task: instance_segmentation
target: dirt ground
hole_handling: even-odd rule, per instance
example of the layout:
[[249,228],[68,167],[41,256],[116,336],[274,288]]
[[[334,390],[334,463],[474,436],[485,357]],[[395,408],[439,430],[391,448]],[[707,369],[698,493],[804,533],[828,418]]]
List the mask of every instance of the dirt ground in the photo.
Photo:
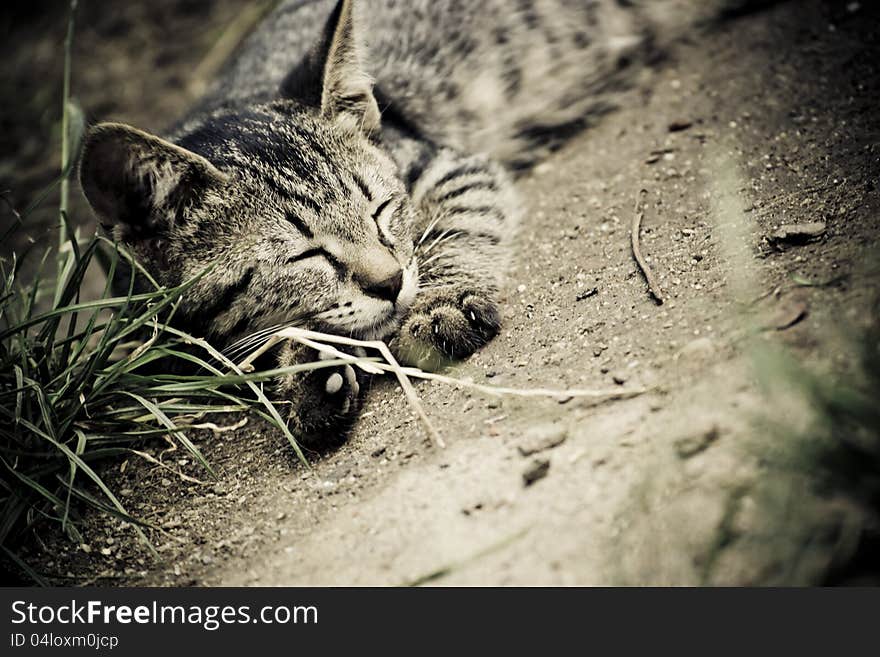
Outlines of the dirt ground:
[[[386,381],[375,383],[363,418],[347,445],[303,468],[280,435],[254,419],[237,432],[193,435],[220,479],[196,484],[134,459],[115,466],[114,482],[130,512],[162,528],[150,534],[162,557],[157,562],[138,546],[126,523],[96,517],[88,524],[86,547],[48,538],[29,555],[55,583],[166,585],[447,585],[794,584],[822,582],[857,514],[845,501],[821,493],[808,474],[786,466],[779,454],[797,446],[783,430],[806,426],[809,414],[779,379],[760,385],[761,346],[777,345],[821,372],[847,372],[853,357],[839,345],[840,328],[864,325],[878,290],[867,259],[878,234],[880,138],[880,8],[868,3],[804,0],[736,20],[679,45],[614,112],[540,166],[519,185],[527,211],[504,301],[505,327],[497,340],[455,369],[454,376],[519,388],[647,389],[631,399],[600,403],[577,399],[494,399],[434,383],[417,386],[425,406],[449,446],[434,448],[408,409],[398,388]],[[122,119],[156,131],[191,101],[185,75],[199,65],[235,13],[235,2],[156,2],[165,10],[130,19],[155,24],[133,43],[130,31],[84,25],[77,51],[75,89],[91,117]],[[644,188],[641,244],[666,299],[662,306],[653,302],[630,251],[630,225]],[[210,23],[197,47],[181,45],[181,29],[159,38],[176,13],[211,6]],[[825,233],[809,244],[775,247],[769,238],[782,224],[825,222]],[[39,48],[59,47],[61,30],[39,23],[30,37]],[[161,455],[167,464],[196,478],[205,476],[180,452]],[[116,58],[128,57],[129,72],[115,79]],[[835,284],[796,288],[792,277]],[[44,155],[52,144],[30,147]]]

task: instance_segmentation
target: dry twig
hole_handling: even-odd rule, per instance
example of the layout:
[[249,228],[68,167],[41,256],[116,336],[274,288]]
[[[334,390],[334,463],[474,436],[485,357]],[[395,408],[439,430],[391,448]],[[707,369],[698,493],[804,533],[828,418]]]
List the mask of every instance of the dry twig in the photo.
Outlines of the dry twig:
[[633,254],[648,284],[649,290],[651,294],[658,304],[663,304],[664,300],[658,284],[650,268],[645,261],[640,250],[640,228],[644,213],[641,209],[642,196],[646,194],[647,190],[641,189],[637,197],[631,233],[631,242]]
[[[245,371],[257,356],[280,341],[292,340],[318,351],[347,362],[371,374],[394,373],[410,405],[437,446],[445,447],[444,441],[430,421],[421,404],[420,400],[411,383],[410,378],[430,380],[460,388],[465,388],[494,396],[544,397],[555,399],[577,397],[612,401],[632,398],[649,391],[645,388],[599,390],[580,389],[556,390],[543,388],[521,389],[479,384],[469,380],[459,379],[410,367],[402,367],[396,360],[385,343],[380,341],[365,341],[342,336],[321,333],[293,327],[280,330],[267,338],[267,342],[246,358],[236,368]],[[332,344],[378,350],[385,361],[368,360],[337,350]]]
[[195,429],[209,429],[215,434],[225,433],[238,430],[247,424],[249,418],[245,417],[240,420],[230,425],[221,426],[212,422],[208,422],[196,424],[185,425],[184,428]]
[[210,485],[211,482],[207,482],[190,476],[166,464],[147,453],[136,449],[131,449],[130,452],[146,460],[151,463],[172,473],[184,481],[200,485]]

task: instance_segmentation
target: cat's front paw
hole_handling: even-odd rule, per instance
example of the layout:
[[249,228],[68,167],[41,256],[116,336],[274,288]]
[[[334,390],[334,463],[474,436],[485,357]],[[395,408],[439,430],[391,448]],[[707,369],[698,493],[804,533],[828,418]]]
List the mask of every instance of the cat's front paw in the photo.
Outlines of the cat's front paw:
[[[290,377],[284,393],[291,399],[293,406],[288,419],[288,424],[301,445],[314,449],[336,446],[342,442],[352,427],[361,409],[368,376],[360,369],[348,364],[321,368]],[[300,361],[333,360],[334,356],[309,350],[309,357]],[[362,349],[351,349],[351,354],[359,357],[365,355]]]
[[408,364],[427,370],[436,370],[454,360],[467,357],[492,339],[499,332],[501,321],[498,306],[491,293],[473,288],[460,286],[450,286],[428,290],[421,293],[392,344],[401,359]]

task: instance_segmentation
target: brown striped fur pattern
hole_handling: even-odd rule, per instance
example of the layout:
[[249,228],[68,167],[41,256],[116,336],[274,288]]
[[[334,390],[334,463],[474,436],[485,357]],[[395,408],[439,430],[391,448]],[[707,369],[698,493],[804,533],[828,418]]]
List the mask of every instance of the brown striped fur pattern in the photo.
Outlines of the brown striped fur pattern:
[[[240,357],[278,327],[298,325],[356,337],[386,339],[408,361],[428,368],[471,354],[495,335],[501,323],[497,300],[520,210],[509,172],[525,169],[614,104],[615,96],[633,80],[644,61],[693,24],[748,0],[362,0],[285,0],[250,38],[198,107],[163,139],[120,124],[98,124],[86,140],[80,170],[84,192],[101,220],[162,285],[176,285],[210,268],[187,293],[178,313],[188,329],[226,347],[231,357]],[[362,375],[347,367],[279,379],[276,393],[295,402],[289,421],[307,445],[325,445],[341,438],[356,416],[364,391]],[[316,358],[311,351],[287,344],[276,354],[281,366]]]

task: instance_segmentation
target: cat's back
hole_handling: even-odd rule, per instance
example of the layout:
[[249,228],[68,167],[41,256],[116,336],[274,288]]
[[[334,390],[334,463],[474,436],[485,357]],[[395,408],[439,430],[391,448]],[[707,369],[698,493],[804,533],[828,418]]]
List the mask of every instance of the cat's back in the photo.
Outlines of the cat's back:
[[[368,72],[376,78],[376,92],[387,121],[404,122],[431,139],[471,151],[486,152],[512,165],[528,164],[551,139],[579,129],[612,104],[616,94],[631,81],[652,44],[692,21],[695,13],[728,0],[695,3],[685,0],[383,0],[363,0],[354,6],[367,49]],[[208,95],[202,107],[275,98],[287,74],[298,65],[318,38],[337,0],[286,0],[258,27]]]

